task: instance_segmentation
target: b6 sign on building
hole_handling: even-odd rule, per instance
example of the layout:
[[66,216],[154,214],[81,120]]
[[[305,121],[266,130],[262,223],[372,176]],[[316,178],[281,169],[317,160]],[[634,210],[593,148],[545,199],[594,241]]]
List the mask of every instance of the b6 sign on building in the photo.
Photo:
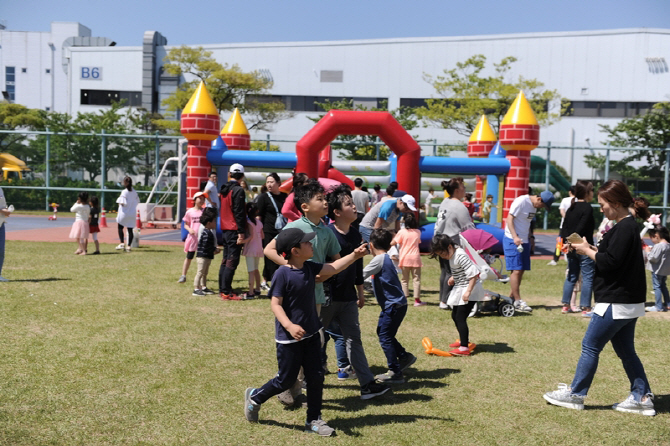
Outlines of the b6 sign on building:
[[81,80],[102,80],[102,67],[81,67]]

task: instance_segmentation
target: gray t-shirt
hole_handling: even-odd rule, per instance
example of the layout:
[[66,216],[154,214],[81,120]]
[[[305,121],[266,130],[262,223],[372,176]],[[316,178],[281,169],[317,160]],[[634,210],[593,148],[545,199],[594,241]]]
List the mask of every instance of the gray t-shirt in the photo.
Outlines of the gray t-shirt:
[[212,207],[212,204],[218,211],[220,207],[219,195],[219,191],[217,190],[217,186],[212,181],[208,181],[205,187],[204,191],[208,194],[209,202],[205,203],[207,207]]
[[357,209],[357,213],[361,213],[365,214],[366,212],[367,205],[369,202],[369,195],[365,191],[359,190],[352,190],[352,199]]
[[401,216],[399,211],[397,208],[397,199],[381,201],[371,208],[369,212],[365,215],[360,224],[361,227],[374,228],[376,222],[378,218],[384,219],[384,223],[382,224],[382,228],[387,229],[395,229],[395,223]]
[[666,243],[658,243],[653,246],[647,257],[649,261],[648,265],[650,266],[647,268],[657,275],[665,276],[670,275],[670,244]]
[[468,229],[474,229],[474,224],[466,207],[462,202],[450,198],[446,198],[442,202],[439,208],[434,233],[436,235],[441,234],[445,234],[451,237],[455,236]]

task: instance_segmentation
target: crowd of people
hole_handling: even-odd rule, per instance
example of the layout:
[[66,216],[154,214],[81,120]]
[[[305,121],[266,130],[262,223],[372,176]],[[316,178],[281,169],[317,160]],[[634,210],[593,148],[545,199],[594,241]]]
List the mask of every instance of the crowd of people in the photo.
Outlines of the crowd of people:
[[[343,184],[326,190],[318,180],[296,173],[291,194],[279,191],[280,179],[275,172],[267,176],[263,193],[252,197],[244,187],[244,165],[232,164],[228,181],[219,187],[216,174],[212,173],[183,219],[187,235],[184,244],[185,259],[178,282],[184,283],[193,257],[198,262],[192,295],[203,296],[216,293],[207,287],[208,272],[215,255],[222,253],[218,277],[220,298],[233,301],[269,296],[275,320],[278,373],[264,385],[245,389],[244,410],[247,420],[257,422],[261,405],[275,395],[287,406],[307,405],[306,431],[329,437],[335,431],[320,417],[328,340],[334,339],[338,380],[358,379],[362,400],[387,394],[392,384],[405,383],[405,372],[418,359],[399,342],[397,336],[407,312],[411,278],[413,307],[425,306],[421,293],[420,233],[416,214],[420,208],[415,198],[392,184],[382,193],[380,188],[370,195],[356,178],[354,190]],[[564,248],[567,267],[561,302],[563,314],[575,312],[572,302],[577,284],[581,283],[578,312],[591,319],[582,343],[582,350],[572,382],[544,395],[549,404],[579,410],[584,408],[584,401],[596,372],[600,353],[610,341],[631,383],[629,396],[613,408],[619,411],[655,416],[653,397],[643,366],[634,349],[636,320],[645,314],[646,282],[645,264],[651,271],[656,303],[646,311],[667,311],[670,299],[665,279],[670,271],[670,232],[658,224],[648,229],[653,248],[642,242],[636,219],[648,220],[648,201],[633,198],[623,181],[609,180],[599,188],[597,198],[605,219],[597,230],[591,204],[595,193],[592,183],[580,180],[572,187],[570,199],[561,203],[560,243]],[[470,356],[474,350],[467,321],[475,303],[484,299],[479,268],[463,248],[460,234],[474,227],[472,214],[465,203],[466,191],[462,177],[442,182],[446,197],[439,206],[430,256],[440,261],[439,308],[449,309],[459,337],[449,352],[451,356]],[[538,209],[551,207],[555,195],[547,191],[515,198],[506,217],[503,246],[515,310],[531,313],[532,309],[519,295],[524,272],[530,269],[530,225]],[[386,358],[388,370],[375,376],[370,370],[361,338],[359,311],[365,304],[364,281],[371,280],[373,294],[380,307],[377,328],[378,342]],[[82,191],[71,210],[77,215],[69,236],[77,241],[77,254],[87,254],[88,233],[97,233],[98,200]],[[119,249],[130,250],[137,196],[128,177],[119,200]],[[246,259],[249,286],[245,293],[233,293],[233,279],[242,255]],[[0,273],[4,254],[4,220],[11,214],[0,188]],[[489,199],[481,214],[491,213],[492,204]],[[217,220],[223,237],[217,244]],[[363,256],[374,256],[364,268]],[[261,273],[260,258],[266,258]],[[430,209],[431,192],[425,210]],[[558,264],[560,254],[550,264]]]
[[[257,422],[260,406],[275,394],[286,405],[308,404],[306,430],[323,436],[335,432],[320,416],[327,340],[334,339],[339,379],[358,379],[363,400],[386,394],[390,385],[405,382],[404,372],[417,358],[400,344],[396,337],[407,311],[411,287],[415,306],[426,305],[421,299],[420,233],[416,216],[417,200],[394,185],[368,193],[357,178],[354,189],[342,185],[326,192],[318,181],[296,173],[290,195],[279,191],[279,177],[274,173],[267,176],[264,192],[248,203],[242,184],[245,169],[240,165],[232,165],[229,182],[220,188],[220,205],[206,201],[225,217],[223,255],[220,271],[220,293],[223,300],[241,300],[255,298],[267,291],[276,320],[275,336],[277,344],[279,373],[264,385],[245,390],[245,417]],[[634,348],[635,321],[644,311],[644,264],[642,247],[634,218],[645,218],[648,212],[643,201],[633,200],[624,183],[611,180],[601,187],[597,196],[610,227],[594,247],[593,184],[580,181],[573,188],[568,207],[562,206],[561,238],[568,264],[562,299],[564,313],[573,311],[570,301],[579,280],[580,287],[579,311],[591,319],[572,386],[561,385],[557,391],[547,393],[544,399],[555,405],[580,409],[595,371],[599,355],[607,341],[611,341],[631,381],[631,395],[614,409],[650,415],[654,413],[651,391]],[[440,261],[440,308],[450,308],[459,339],[451,345],[451,356],[470,356],[475,346],[470,340],[467,318],[476,302],[484,299],[478,268],[460,246],[460,233],[475,227],[462,178],[454,178],[442,184],[446,197],[439,206],[431,255]],[[523,273],[530,269],[531,223],[540,208],[550,208],[555,199],[550,191],[515,198],[507,217],[503,245],[515,310],[528,313],[533,310],[520,296]],[[370,371],[362,342],[357,311],[365,305],[364,279],[371,280],[374,295],[380,307],[377,334],[389,371],[375,376]],[[658,311],[666,311],[669,301],[665,278],[670,268],[670,234],[662,227],[649,231],[655,247],[647,250],[657,292]],[[232,292],[231,282],[241,251],[247,258],[249,291],[238,296]],[[489,196],[479,212],[482,218],[490,216],[494,205]],[[373,254],[372,260],[363,268],[362,256]],[[259,274],[259,256],[265,255],[264,270]],[[425,207],[427,214],[435,194],[431,193]],[[623,254],[634,251],[640,255],[626,257],[623,268]],[[307,382],[307,397],[302,396],[303,380]]]

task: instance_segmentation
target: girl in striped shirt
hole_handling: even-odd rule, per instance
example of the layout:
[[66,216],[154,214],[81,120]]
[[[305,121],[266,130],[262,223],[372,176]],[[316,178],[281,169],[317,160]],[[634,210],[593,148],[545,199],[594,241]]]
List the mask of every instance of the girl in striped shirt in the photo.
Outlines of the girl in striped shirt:
[[448,260],[453,274],[449,279],[449,285],[454,287],[448,297],[447,305],[452,306],[452,319],[461,338],[449,346],[455,349],[448,352],[454,356],[469,356],[474,348],[474,344],[469,344],[469,329],[467,323],[467,319],[476,302],[483,300],[484,292],[479,279],[480,271],[467,254],[452,238],[443,234],[434,237],[431,246],[431,256]]

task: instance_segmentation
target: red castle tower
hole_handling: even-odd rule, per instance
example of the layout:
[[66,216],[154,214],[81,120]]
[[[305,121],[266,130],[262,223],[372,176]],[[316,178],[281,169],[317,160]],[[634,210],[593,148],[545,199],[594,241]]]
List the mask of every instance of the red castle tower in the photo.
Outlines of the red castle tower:
[[237,108],[235,108],[231,116],[221,131],[221,137],[225,143],[228,149],[237,150],[250,150],[250,136],[247,128]]
[[511,167],[505,181],[503,212],[502,220],[506,218],[510,207],[515,198],[528,193],[530,170],[530,152],[539,145],[539,125],[532,108],[521,90],[501,123],[500,130],[500,144],[506,151],[506,158],[510,161]]
[[188,140],[187,157],[187,198],[191,197],[200,190],[200,183],[207,180],[212,168],[206,157],[208,151],[211,147],[211,142],[219,135],[220,121],[218,111],[202,81],[182,112],[181,121],[181,133]]
[[[487,158],[497,140],[495,133],[491,127],[485,115],[483,115],[475,128],[469,140],[467,148],[467,154],[469,158]],[[476,176],[476,187],[475,202],[482,203],[483,199],[483,182],[480,176]]]

